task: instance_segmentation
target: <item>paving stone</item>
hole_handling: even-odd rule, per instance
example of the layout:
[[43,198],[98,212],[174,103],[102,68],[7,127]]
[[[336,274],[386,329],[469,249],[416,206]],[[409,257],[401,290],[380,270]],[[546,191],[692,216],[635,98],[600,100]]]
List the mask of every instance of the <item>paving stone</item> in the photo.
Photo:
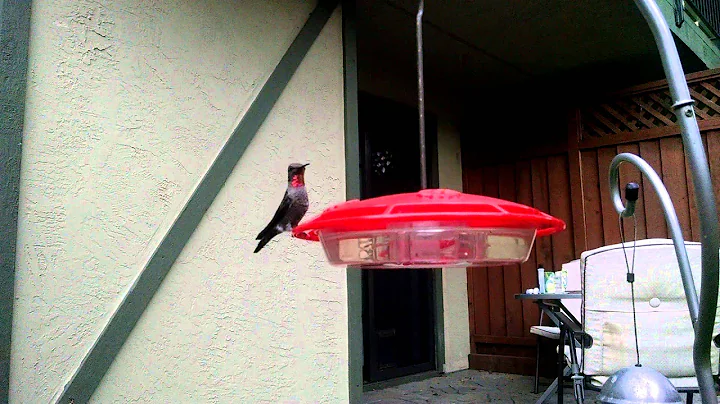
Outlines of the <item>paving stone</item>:
[[[365,393],[363,401],[365,404],[386,403],[431,403],[435,404],[456,403],[515,403],[522,404],[535,402],[550,384],[550,380],[542,379],[540,384],[541,394],[533,394],[533,377],[470,370],[466,370],[407,384]],[[565,403],[574,403],[572,388],[565,387],[563,397]],[[593,403],[598,392],[589,391],[586,394],[586,403]],[[557,396],[553,395],[547,400],[546,404],[557,403]]]

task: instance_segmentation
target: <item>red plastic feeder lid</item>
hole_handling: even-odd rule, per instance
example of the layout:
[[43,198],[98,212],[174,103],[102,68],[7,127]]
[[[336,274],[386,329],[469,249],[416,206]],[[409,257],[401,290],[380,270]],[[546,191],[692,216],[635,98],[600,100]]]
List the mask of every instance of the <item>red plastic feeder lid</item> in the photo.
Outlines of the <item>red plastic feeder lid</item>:
[[567,225],[561,220],[532,207],[491,197],[467,194],[447,189],[428,189],[413,193],[397,194],[363,200],[350,200],[328,208],[319,215],[298,225],[293,231],[293,237],[319,242],[318,232],[331,231],[335,233],[350,232],[362,232],[384,230],[401,225],[418,224],[434,227],[496,228],[537,230],[536,237],[551,235],[565,229]]

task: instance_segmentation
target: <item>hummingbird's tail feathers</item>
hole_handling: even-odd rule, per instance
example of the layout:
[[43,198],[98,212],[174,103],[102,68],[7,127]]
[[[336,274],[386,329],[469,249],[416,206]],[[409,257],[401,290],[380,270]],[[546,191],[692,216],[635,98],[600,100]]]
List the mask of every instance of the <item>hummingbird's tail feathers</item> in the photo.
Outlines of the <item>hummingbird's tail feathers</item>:
[[279,234],[275,221],[272,221],[257,235],[256,240],[260,240],[264,238],[271,238],[278,234]]
[[259,242],[254,252],[255,253],[259,252],[270,240],[279,234],[281,233],[276,230],[271,232],[265,231],[268,229],[266,229],[258,236]]
[[268,230],[272,227],[269,225],[265,228],[257,235],[256,240],[260,240],[263,239],[268,232]]
[[254,253],[258,253],[270,240],[269,238],[265,238],[261,239],[256,248],[254,251]]

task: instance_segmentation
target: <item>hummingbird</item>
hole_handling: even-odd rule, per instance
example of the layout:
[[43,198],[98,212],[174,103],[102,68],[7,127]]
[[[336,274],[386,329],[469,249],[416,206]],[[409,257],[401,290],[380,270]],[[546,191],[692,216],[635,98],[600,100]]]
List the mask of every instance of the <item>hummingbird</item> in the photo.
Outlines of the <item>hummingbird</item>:
[[286,191],[282,200],[278,208],[273,217],[266,227],[257,235],[256,240],[260,240],[254,252],[255,253],[259,252],[269,241],[277,235],[286,231],[290,231],[297,226],[306,213],[309,207],[309,200],[304,181],[305,168],[309,163],[305,164],[293,163],[288,166],[288,183]]

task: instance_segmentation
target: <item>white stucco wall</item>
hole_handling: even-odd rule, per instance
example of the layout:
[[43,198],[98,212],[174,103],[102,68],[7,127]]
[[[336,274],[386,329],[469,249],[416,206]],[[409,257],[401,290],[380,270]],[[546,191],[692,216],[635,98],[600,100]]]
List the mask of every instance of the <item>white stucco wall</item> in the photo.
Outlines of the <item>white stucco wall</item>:
[[[16,290],[11,363],[11,403],[48,402],[61,391],[127,290],[314,7],[313,0],[279,0],[144,2],[129,0],[37,0],[33,2],[29,79],[23,148]],[[306,174],[313,216],[329,204],[345,200],[344,168],[341,17],[337,9],[159,290],[93,397],[93,402],[345,402],[348,398],[346,277],[344,269],[327,266],[320,245],[281,236],[254,255],[255,236],[271,218],[283,194],[289,162],[311,162]]]
[[[444,372],[452,372],[469,368],[470,338],[467,278],[467,270],[462,268],[443,268],[442,273],[443,307],[445,354]],[[438,124],[438,159],[439,181],[440,187],[463,192],[460,133],[457,127],[446,120],[440,120]]]

